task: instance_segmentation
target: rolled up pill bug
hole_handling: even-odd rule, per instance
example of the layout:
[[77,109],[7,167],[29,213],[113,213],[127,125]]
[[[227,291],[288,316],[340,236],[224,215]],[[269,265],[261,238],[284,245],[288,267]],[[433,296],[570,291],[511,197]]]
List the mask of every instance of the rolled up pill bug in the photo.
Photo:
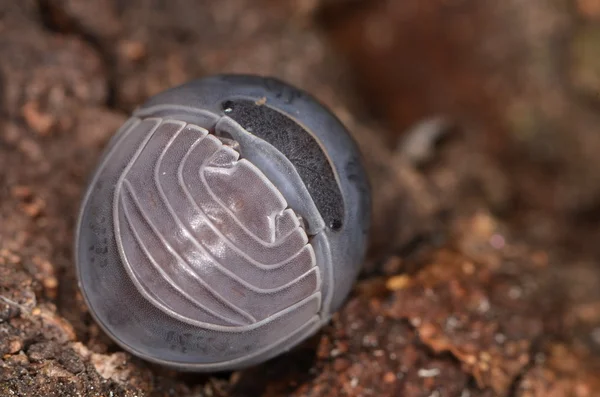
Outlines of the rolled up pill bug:
[[299,344],[326,323],[347,297],[363,260],[370,219],[370,192],[358,149],[339,120],[306,93],[276,79],[242,75],[218,75],[191,82],[155,95],[136,111],[110,141],[91,180],[83,200],[76,233],[76,262],[80,288],[94,319],[121,347],[146,360],[175,368],[200,372],[238,369],[263,362]]

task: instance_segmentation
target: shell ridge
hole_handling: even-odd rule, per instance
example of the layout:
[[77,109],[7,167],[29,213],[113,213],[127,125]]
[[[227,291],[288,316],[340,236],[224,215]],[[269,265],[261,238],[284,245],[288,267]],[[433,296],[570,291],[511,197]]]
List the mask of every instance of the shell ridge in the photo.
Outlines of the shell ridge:
[[[279,286],[272,288],[260,288],[248,282],[223,265],[214,255],[205,248],[201,241],[199,241],[192,235],[171,206],[165,194],[160,181],[160,175],[159,170],[166,151],[173,141],[178,137],[185,127],[184,123],[164,147],[154,167],[154,177],[156,185],[164,205],[166,206],[170,214],[177,223],[183,233],[185,233],[194,246],[205,253],[214,264],[218,271],[231,278],[245,288],[255,293],[265,295],[274,294],[288,289],[295,284],[301,283],[305,279],[309,278],[312,273],[317,270],[314,266],[303,274],[286,282]],[[320,275],[316,273],[316,285],[320,286]],[[200,277],[202,276],[195,269],[191,269]],[[200,137],[198,140],[204,139],[204,137]],[[249,313],[254,318],[256,316]]]
[[[314,283],[312,291],[317,290],[321,284],[320,275],[317,268],[313,265],[310,269],[303,274],[288,281],[274,288],[264,288],[256,287],[225,267],[220,263],[219,259],[206,250],[200,241],[196,240],[184,225],[174,209],[170,204],[165,194],[161,181],[161,175],[160,171],[163,159],[168,149],[173,143],[185,128],[185,124],[182,124],[177,131],[162,148],[153,168],[153,178],[162,201],[180,230],[196,248],[204,253],[217,269],[221,273],[230,278],[235,282],[252,292],[261,295],[273,295],[281,292],[281,298],[274,303],[274,309],[281,310],[283,305],[289,303],[289,299],[300,299],[300,297],[292,298],[300,294],[306,294],[300,289],[291,289],[295,285],[301,285],[314,277]],[[191,263],[184,259],[175,247],[164,241],[163,244],[169,244],[173,250],[199,277],[202,277]],[[260,301],[260,296],[246,296],[246,306],[259,307],[254,301]],[[198,142],[206,138],[201,137],[195,141]],[[214,293],[223,296],[217,291],[212,289]],[[151,219],[146,219],[147,222],[151,223]],[[256,314],[249,314],[256,318]],[[241,311],[245,309],[238,307]]]
[[[259,243],[265,247],[276,247],[281,244],[291,236],[296,230],[295,228],[278,239],[270,242],[264,240],[257,236],[238,220],[234,213],[223,203],[218,198],[211,188],[203,173],[210,166],[202,166],[200,170],[199,169],[201,179],[208,192],[214,201],[218,203],[223,210],[226,211],[231,218],[235,219],[239,226],[249,235]],[[272,184],[257,167],[245,159],[241,159],[239,162],[243,161],[253,167],[253,171],[256,171],[260,178],[264,181],[272,185]],[[281,201],[284,208],[276,214],[282,216],[288,207],[285,199],[276,188],[274,190],[276,194]],[[215,152],[213,156],[218,155]],[[209,168],[215,168],[214,166]]]
[[[239,254],[259,268],[264,269],[275,269],[284,266],[291,259],[301,254],[302,248],[295,255],[291,257],[273,264],[264,263],[250,256],[230,238],[224,235],[222,231],[213,223],[208,215],[198,204],[189,190],[183,176],[183,170],[186,164],[187,159],[196,145],[201,142],[197,142],[191,146],[178,167],[178,183],[192,205],[198,210],[214,232],[228,244],[232,249],[236,250]],[[250,231],[246,231],[246,234],[255,239],[257,243],[260,243]],[[287,234],[290,235],[293,231]]]
[[324,272],[326,272],[326,278],[328,282],[328,287],[326,293],[324,297],[323,307],[321,309],[321,313],[331,313],[331,304],[333,297],[333,292],[335,289],[335,280],[330,248],[329,239],[325,233],[321,232],[322,238],[321,240],[323,245],[322,254],[324,256],[322,266]]
[[[191,195],[185,186],[185,182],[178,182],[179,187],[197,211],[198,215],[202,217],[203,223],[207,225],[220,239],[222,241],[238,255],[258,269],[261,270],[276,270],[290,264],[290,262],[296,259],[302,254],[304,250],[309,250],[314,257],[314,251],[311,245],[307,244],[304,246],[297,252],[291,256],[274,264],[266,264],[258,261],[250,256],[238,246],[229,238],[225,236],[198,206],[193,202],[193,198],[190,197]],[[192,235],[194,234],[190,226],[185,226]]]
[[[208,193],[212,198],[216,202],[233,218],[237,220],[235,214],[221,202],[211,188],[204,174],[204,172],[207,167],[202,166],[199,170],[199,174],[204,186],[205,186]],[[268,242],[261,239],[249,230],[241,222],[240,225],[247,233],[251,235],[265,247],[277,247],[278,241]],[[285,199],[275,187],[276,194],[280,196],[284,206],[286,207],[277,214],[281,216],[284,214],[285,210],[289,208]],[[252,165],[252,169],[258,173],[262,180],[270,184],[271,183],[262,173],[258,168]],[[292,234],[301,229],[295,228],[281,238],[281,240],[289,239]],[[308,238],[306,238],[305,245],[308,241]],[[249,165],[251,163],[246,160]]]
[[[270,192],[274,195],[277,202],[277,210],[267,216],[269,227],[269,236],[267,240],[261,238],[253,233],[257,238],[268,244],[274,244],[277,240],[277,231],[278,233],[276,219],[285,215],[285,211],[289,208],[288,204],[284,197],[265,175],[253,164],[249,161],[243,158],[231,165],[231,174],[235,174],[237,172],[241,172],[240,168],[246,167],[251,172],[255,174],[259,179],[263,183],[270,188]],[[207,181],[207,188],[213,198],[221,203],[222,207],[229,211],[233,216],[233,213],[222,201],[218,199],[216,194],[206,178],[206,174],[203,173],[204,178],[202,179]],[[218,168],[209,163],[210,164],[203,168],[204,173],[208,171],[218,171]],[[286,233],[279,239],[285,239],[290,234],[294,232],[295,228]]]
[[192,277],[210,293],[216,299],[229,308],[252,322],[257,320],[249,314],[237,307],[211,288],[190,266],[165,239],[157,229],[153,222],[148,217],[135,194],[128,181],[124,181],[127,185],[127,189],[132,198],[151,230],[160,241],[164,248],[170,252],[176,259],[178,263],[182,265],[179,268]]
[[[184,168],[188,166],[188,159],[191,153],[194,148],[190,148],[184,159],[183,159],[178,171],[178,176],[182,187],[185,191],[188,198],[193,205],[206,216],[208,220],[212,223],[210,217],[198,202],[185,182],[183,174]],[[270,250],[281,248],[286,241],[285,240],[276,245],[270,246],[253,239],[256,243],[260,244],[259,250],[262,250],[263,254],[268,254]],[[308,239],[305,237],[301,247],[298,247],[297,252],[301,250],[303,246],[305,246]],[[204,181],[199,184],[193,186],[197,188],[204,188]],[[265,265],[270,265],[272,264],[267,264],[258,258],[252,257],[255,260]],[[238,246],[235,242],[229,239],[232,243]],[[213,222],[213,226],[218,229],[218,228]],[[205,139],[212,138],[210,135]],[[299,231],[296,228],[295,231]],[[227,236],[223,237],[227,239]],[[275,262],[279,263],[280,261]]]
[[[125,181],[126,177],[133,167],[155,134],[163,123],[163,120],[159,118],[146,119],[156,123],[148,133],[143,143],[138,149],[122,173],[116,186],[121,186]],[[223,304],[246,319],[252,322],[256,321],[253,317],[233,305],[218,294],[203,280],[198,278],[198,276],[190,268],[189,270],[194,274],[189,274],[193,277],[195,275],[203,287]],[[165,240],[161,233],[157,231],[156,227],[151,221],[150,223],[153,233],[155,233],[165,247],[180,261],[186,263],[170,245]],[[117,234],[117,238],[121,253],[124,253],[120,239],[121,232],[119,229],[119,223],[118,219],[115,219],[115,227]],[[183,123],[170,120],[163,124],[173,124],[180,125]],[[120,192],[120,188],[114,189],[117,196]],[[143,207],[142,209],[138,202],[138,206],[144,215]],[[136,198],[133,188],[131,193],[133,193],[132,197]],[[118,211],[114,211],[116,216]]]
[[[256,286],[246,281],[223,265],[204,245],[201,241],[194,237],[187,227],[183,223],[171,206],[170,211],[172,216],[181,227],[183,232],[188,236],[195,246],[208,255],[216,265],[219,271],[227,275],[235,280],[246,288],[254,292],[262,294],[271,294],[285,289],[298,282],[313,271],[318,270],[314,264],[314,252],[309,244],[302,248],[306,247],[310,250],[312,267],[301,275],[279,286],[272,288],[264,288]],[[282,265],[290,265],[291,261],[300,255],[302,251],[299,251],[292,256],[282,261]],[[164,193],[164,189],[160,186],[161,198],[166,205],[168,201]],[[160,183],[160,176],[158,170],[161,165],[157,163],[155,170],[155,174]],[[208,223],[211,220],[205,219],[204,221]],[[269,268],[265,270],[273,270],[273,268]],[[320,286],[320,278],[319,281]]]
[[267,153],[276,154],[276,161],[281,162],[277,167],[285,167],[286,176],[284,177],[300,182],[295,188],[299,191],[290,192],[290,194],[298,195],[304,199],[296,204],[300,205],[310,221],[308,226],[311,234],[315,234],[324,229],[325,225],[324,221],[310,194],[297,170],[294,169],[294,165],[274,146],[270,143],[261,139],[247,131],[235,120],[228,116],[222,116],[215,126],[216,131],[221,130],[237,138],[242,148],[246,145],[254,150],[258,149],[260,154],[256,160],[260,159]]
[[[121,238],[121,230],[119,220],[118,204],[120,201],[120,192],[122,184],[126,174],[133,164],[133,161],[137,158],[152,135],[156,130],[160,124],[161,120],[160,118],[148,118],[134,124],[129,130],[124,132],[117,142],[119,143],[135,129],[139,125],[147,121],[153,122],[155,123],[148,132],[142,143],[137,149],[117,180],[116,187],[113,193],[112,213],[113,217],[113,223],[115,231],[115,239],[120,258],[126,262],[126,257],[124,253],[124,247]],[[101,169],[105,166],[113,152],[118,145],[115,143],[101,165]],[[125,268],[132,280],[134,276],[129,272],[130,268],[126,267]],[[91,183],[96,183],[96,177]],[[88,192],[89,195],[92,192]],[[90,197],[86,197],[87,200]]]
[[[195,306],[226,323],[233,325],[244,325],[245,323],[235,321],[219,314],[206,307],[194,299],[186,292],[181,289],[163,270],[152,256],[133,225],[130,216],[127,211],[123,211],[123,215],[136,241],[151,264],[172,287]],[[180,318],[188,318],[178,314],[161,301],[155,303],[160,306],[162,310],[173,316]],[[148,295],[151,295],[147,288],[135,277],[131,277],[136,286],[145,290]],[[135,273],[128,260],[125,260],[125,265],[128,266],[131,272]],[[123,195],[121,198],[121,205],[125,207]],[[197,319],[195,323],[201,324],[204,322],[198,322]],[[155,295],[154,299],[158,300]]]

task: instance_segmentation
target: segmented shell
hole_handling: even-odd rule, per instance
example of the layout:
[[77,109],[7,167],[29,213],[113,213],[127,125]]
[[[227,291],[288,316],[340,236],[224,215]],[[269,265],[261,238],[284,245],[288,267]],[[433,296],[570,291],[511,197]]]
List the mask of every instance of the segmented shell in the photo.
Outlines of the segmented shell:
[[[257,168],[203,128],[182,122],[147,119],[132,127],[147,132],[148,137],[123,171],[117,186],[114,205],[115,233],[124,265],[139,291],[151,302],[166,313],[188,323],[202,327],[214,325],[227,326],[241,331],[257,323],[289,311],[291,306],[305,299],[320,297],[320,275],[316,263],[314,251],[294,211],[288,208],[283,196]],[[304,322],[310,318],[300,318]]]
[[297,345],[325,324],[350,291],[364,255],[370,216],[370,196],[356,146],[336,118],[309,96],[276,80],[256,77],[222,75],[195,81],[157,95],[137,110],[109,142],[84,196],[76,236],[76,262],[81,291],[96,321],[116,342],[132,353],[147,360],[184,370],[207,371],[235,369],[262,362]]

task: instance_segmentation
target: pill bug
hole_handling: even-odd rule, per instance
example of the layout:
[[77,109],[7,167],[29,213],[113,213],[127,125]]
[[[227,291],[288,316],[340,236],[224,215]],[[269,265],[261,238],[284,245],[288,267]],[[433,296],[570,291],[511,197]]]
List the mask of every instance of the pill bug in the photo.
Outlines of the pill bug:
[[326,323],[347,297],[363,260],[370,219],[370,192],[358,149],[339,120],[307,93],[274,78],[244,75],[217,75],[193,81],[158,94],[139,107],[108,143],[83,198],[76,232],[75,255],[80,290],[94,318],[108,335],[126,350],[146,360],[179,369],[201,372],[238,369],[263,362],[299,344]]

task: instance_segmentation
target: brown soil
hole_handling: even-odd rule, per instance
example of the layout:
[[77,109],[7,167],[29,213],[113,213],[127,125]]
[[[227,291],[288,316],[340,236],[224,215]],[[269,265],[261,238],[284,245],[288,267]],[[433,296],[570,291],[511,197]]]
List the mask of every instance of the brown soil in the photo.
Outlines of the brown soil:
[[[600,82],[600,7],[597,0],[293,0],[126,0],[0,0],[0,396],[246,396],[563,397],[600,396]],[[102,148],[134,107],[161,90],[200,76],[225,72],[255,73],[279,77],[314,93],[349,126],[365,155],[374,192],[374,223],[370,253],[352,296],[324,330],[297,349],[253,369],[209,376],[181,374],[149,365],[121,351],[101,332],[88,313],[77,288],[72,257],[74,224],[83,188]],[[422,120],[442,121],[433,127],[417,123]]]

